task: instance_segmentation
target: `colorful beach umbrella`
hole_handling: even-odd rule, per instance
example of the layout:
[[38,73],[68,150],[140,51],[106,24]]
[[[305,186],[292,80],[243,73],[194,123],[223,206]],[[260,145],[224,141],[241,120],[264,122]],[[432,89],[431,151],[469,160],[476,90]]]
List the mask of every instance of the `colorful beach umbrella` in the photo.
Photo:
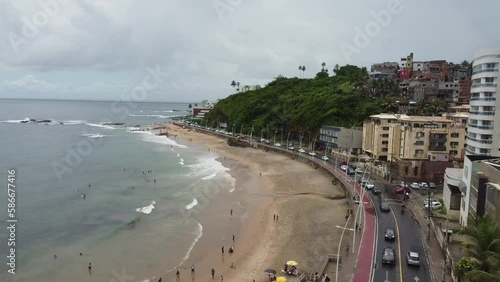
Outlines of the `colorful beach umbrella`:
[[277,278],[276,282],[285,282],[288,280],[284,277],[281,276]]
[[291,260],[293,261],[288,261],[286,264],[290,266],[297,266],[298,264],[298,262]]

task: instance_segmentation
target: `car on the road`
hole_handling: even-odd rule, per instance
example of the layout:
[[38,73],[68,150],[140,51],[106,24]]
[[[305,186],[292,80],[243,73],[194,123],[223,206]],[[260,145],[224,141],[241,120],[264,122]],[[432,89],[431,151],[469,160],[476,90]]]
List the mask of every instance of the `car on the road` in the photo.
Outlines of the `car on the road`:
[[415,182],[414,182],[410,184],[410,187],[413,189],[420,189],[420,187],[419,183]]
[[281,144],[280,143],[276,143],[275,146],[277,147],[281,147]]
[[420,262],[419,255],[417,252],[408,252],[406,256],[407,262],[408,265],[419,266],[420,266]]
[[384,201],[382,202],[381,202],[380,206],[380,210],[383,212],[390,212],[391,208],[390,210],[390,206],[388,202]]
[[442,204],[439,202],[431,202],[430,205],[428,203],[423,206],[427,209],[429,208],[429,206],[433,209],[438,209],[442,207]]
[[307,152],[303,149],[301,148],[297,150],[299,151],[297,152],[301,153],[305,153]]
[[405,193],[411,193],[411,189],[408,187],[401,187],[396,189],[396,193],[400,194]]
[[439,203],[439,201],[434,199],[426,199],[423,201],[423,205],[425,206],[428,205],[429,201],[431,204],[435,203]]
[[321,159],[325,161],[328,161],[330,159],[326,156],[322,156]]
[[350,168],[348,168],[346,172],[348,175],[355,175],[356,174],[354,169]]
[[422,182],[420,183],[419,184],[421,189],[428,189],[429,187],[427,183],[426,182]]
[[312,151],[310,152],[309,153],[310,156],[315,156],[316,154],[316,153]]
[[288,148],[289,150],[293,150],[296,149],[292,146],[289,146]]
[[429,182],[429,186],[431,189],[435,189],[436,188],[436,184],[433,182]]
[[390,241],[394,241],[396,236],[395,237],[395,232],[394,228],[388,227],[387,227],[385,231],[385,236],[384,234],[385,240]]
[[374,189],[375,185],[371,182],[366,182],[363,186],[365,189],[370,190]]
[[396,258],[394,248],[390,247],[385,247],[383,251],[382,258],[382,263],[385,264],[390,264],[395,265],[396,261]]
[[348,168],[348,166],[346,165],[341,165],[340,168],[341,170],[346,171]]
[[378,195],[382,193],[382,191],[381,190],[377,188],[373,188],[372,193],[376,195]]
[[365,171],[364,170],[360,168],[356,168],[355,171],[357,174],[361,174]]

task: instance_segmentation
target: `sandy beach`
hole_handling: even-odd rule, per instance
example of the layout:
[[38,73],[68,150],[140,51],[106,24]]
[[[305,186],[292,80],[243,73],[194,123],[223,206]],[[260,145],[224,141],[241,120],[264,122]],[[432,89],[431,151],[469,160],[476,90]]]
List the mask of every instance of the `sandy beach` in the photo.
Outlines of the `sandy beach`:
[[[204,235],[193,251],[192,255],[181,268],[181,281],[186,281],[185,277],[189,277],[194,281],[212,281],[210,270],[213,266],[216,270],[215,279],[219,279],[222,274],[225,281],[268,281],[264,269],[271,268],[280,272],[287,260],[297,260],[299,272],[317,272],[326,254],[337,254],[338,240],[342,231],[336,225],[344,225],[346,211],[349,207],[340,187],[332,185],[332,177],[303,163],[295,161],[288,157],[251,148],[228,147],[225,139],[185,129],[171,124],[165,126],[169,133],[175,135],[176,141],[197,146],[202,146],[217,153],[222,163],[231,169],[229,173],[246,189],[245,204],[251,207],[245,215],[247,220],[237,220],[228,214],[228,205],[222,204],[212,205],[212,210],[203,214],[223,213],[230,219],[223,232],[215,228],[210,229],[204,228]],[[235,252],[231,255],[227,254],[229,247],[232,243],[231,235],[236,233]],[[196,277],[189,276],[189,270],[192,264],[196,264]],[[226,255],[222,257],[221,246],[225,246]],[[273,220],[274,215],[278,215],[278,221]],[[234,208],[235,216],[239,209]],[[350,235],[346,234],[344,238],[348,239]]]

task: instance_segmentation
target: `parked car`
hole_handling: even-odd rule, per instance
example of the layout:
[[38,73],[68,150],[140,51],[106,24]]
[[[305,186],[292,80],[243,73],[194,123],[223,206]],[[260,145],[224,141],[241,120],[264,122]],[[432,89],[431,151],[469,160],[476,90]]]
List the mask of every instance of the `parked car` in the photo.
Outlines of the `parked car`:
[[355,175],[355,170],[351,168],[348,168],[346,172],[348,175]]
[[433,203],[439,203],[439,201],[434,199],[426,199],[423,201],[423,205],[425,206],[428,205],[429,201],[430,202],[432,206]]
[[396,189],[396,193],[400,194],[407,193],[411,193],[411,189],[408,187],[401,187]]
[[410,265],[416,266],[420,266],[420,262],[419,255],[417,252],[408,252],[406,257],[407,261],[407,264]]
[[410,184],[410,187],[413,189],[420,189],[420,187],[419,183],[414,182]]
[[380,210],[383,212],[390,212],[390,206],[388,202],[384,201],[382,202],[381,202],[380,206]]
[[428,189],[429,187],[427,183],[426,182],[422,182],[419,184],[421,189]]
[[429,204],[425,204],[424,206],[427,210],[429,207],[429,206],[433,209],[438,209],[442,207],[440,206],[442,206],[440,202],[431,202],[430,206]]
[[297,152],[301,153],[305,153],[307,152],[303,149],[301,148],[297,150],[299,151]]
[[292,146],[289,146],[288,148],[289,150],[293,150],[296,149]]
[[388,227],[387,227],[385,231],[385,236],[384,234],[385,240],[391,241],[394,241],[396,236],[395,237],[395,232],[394,228]]
[[322,156],[321,159],[325,161],[328,161],[330,159],[326,156]]
[[364,170],[360,168],[356,168],[355,171],[357,174],[361,174],[365,171]]
[[280,143],[276,143],[275,146],[277,147],[281,147],[281,144]]
[[341,165],[340,168],[341,170],[346,171],[348,168],[348,166],[346,165]]
[[316,153],[312,151],[310,152],[309,153],[310,156],[315,156],[316,154]]
[[436,184],[433,182],[429,182],[429,186],[431,189],[435,189],[436,188]]
[[390,264],[395,265],[396,261],[396,258],[394,249],[391,247],[385,247],[383,251],[382,259],[382,263],[385,264]]
[[382,193],[382,191],[380,189],[376,188],[375,187],[372,191],[373,194],[378,195]]

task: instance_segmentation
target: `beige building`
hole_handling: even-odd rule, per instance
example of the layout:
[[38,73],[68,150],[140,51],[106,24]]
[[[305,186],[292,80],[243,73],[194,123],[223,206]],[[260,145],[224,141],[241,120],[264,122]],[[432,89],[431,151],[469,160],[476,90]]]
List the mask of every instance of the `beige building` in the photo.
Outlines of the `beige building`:
[[411,177],[417,179],[442,178],[445,167],[458,166],[458,162],[463,161],[466,129],[463,124],[440,116],[414,116],[391,114],[370,115],[370,120],[364,123],[363,130],[363,151],[375,159],[388,161],[396,166],[393,175]]

